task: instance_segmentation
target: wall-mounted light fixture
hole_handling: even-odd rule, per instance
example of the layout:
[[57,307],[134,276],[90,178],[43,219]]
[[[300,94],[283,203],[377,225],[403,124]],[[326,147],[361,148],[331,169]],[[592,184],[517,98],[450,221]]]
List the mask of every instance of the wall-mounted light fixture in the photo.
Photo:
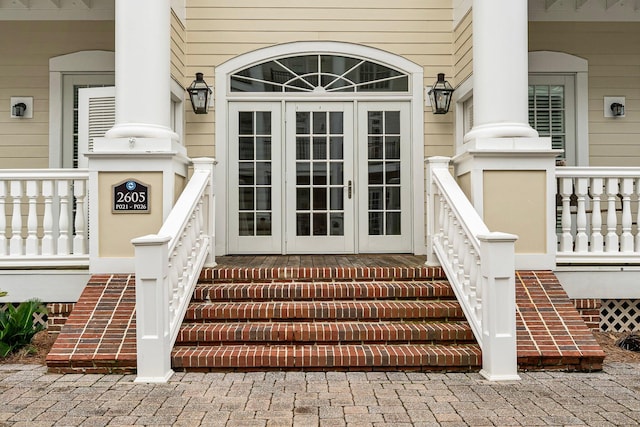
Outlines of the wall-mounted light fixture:
[[10,97],[10,118],[24,119],[28,119],[33,117],[33,97]]
[[610,108],[614,116],[618,117],[623,116],[624,116],[624,105],[616,102],[611,104]]
[[207,114],[212,95],[212,90],[203,79],[203,73],[196,73],[196,78],[187,89],[189,94],[193,109],[195,114]]
[[26,109],[27,107],[25,103],[21,102],[12,106],[12,114],[16,117],[22,117],[25,115]]
[[608,117],[617,118],[625,117],[625,97],[604,97],[604,117]]
[[428,95],[430,99],[432,110],[434,114],[445,114],[448,112],[454,89],[452,87],[445,79],[445,74],[440,72],[437,76],[437,80],[428,92]]

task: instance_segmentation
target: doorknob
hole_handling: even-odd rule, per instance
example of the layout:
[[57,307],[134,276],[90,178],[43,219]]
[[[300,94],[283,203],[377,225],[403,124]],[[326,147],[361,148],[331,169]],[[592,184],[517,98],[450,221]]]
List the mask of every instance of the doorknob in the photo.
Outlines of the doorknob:
[[351,199],[352,197],[352,181],[350,180],[348,181],[347,192],[348,198]]

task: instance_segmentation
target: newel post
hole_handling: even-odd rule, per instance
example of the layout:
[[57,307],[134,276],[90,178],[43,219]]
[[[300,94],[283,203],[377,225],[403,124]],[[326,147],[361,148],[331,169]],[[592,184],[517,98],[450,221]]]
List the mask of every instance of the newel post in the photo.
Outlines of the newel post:
[[203,207],[203,224],[204,234],[209,237],[209,248],[207,257],[205,261],[205,266],[212,267],[216,265],[215,258],[215,207],[216,197],[214,173],[217,162],[214,158],[196,158],[192,160],[194,171],[199,171],[203,170],[209,172],[209,184],[205,192]]
[[515,284],[515,242],[518,237],[511,234],[496,232],[478,236],[481,248],[482,303],[482,369],[480,373],[489,380],[494,381],[520,379],[517,369],[516,322]]
[[156,383],[167,382],[173,373],[170,360],[171,348],[169,314],[168,261],[168,245],[170,238],[166,236],[149,235],[131,240],[135,248],[135,261],[136,321],[137,365],[137,373],[136,382],[143,382]]
[[441,224],[439,224],[439,197],[435,185],[433,177],[433,171],[437,169],[449,169],[450,157],[435,156],[425,159],[426,167],[425,188],[427,193],[426,212],[426,227],[427,238],[426,242],[427,248],[427,258],[426,265],[433,266],[439,266],[440,264],[438,260],[433,247],[435,234],[440,231]]

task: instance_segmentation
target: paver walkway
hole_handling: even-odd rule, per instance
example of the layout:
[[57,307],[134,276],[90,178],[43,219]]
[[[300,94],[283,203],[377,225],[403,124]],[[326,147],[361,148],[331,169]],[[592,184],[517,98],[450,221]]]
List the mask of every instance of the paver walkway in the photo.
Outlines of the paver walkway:
[[264,372],[242,373],[176,373],[167,384],[136,384],[132,375],[72,374],[47,374],[45,367],[34,365],[0,365],[0,426],[120,426],[124,425],[229,426],[417,426],[550,425],[631,426],[640,423],[640,364],[605,363],[604,372],[586,373],[537,372],[521,373],[522,381],[502,383],[488,382],[476,373],[455,373],[447,374],[386,372]]

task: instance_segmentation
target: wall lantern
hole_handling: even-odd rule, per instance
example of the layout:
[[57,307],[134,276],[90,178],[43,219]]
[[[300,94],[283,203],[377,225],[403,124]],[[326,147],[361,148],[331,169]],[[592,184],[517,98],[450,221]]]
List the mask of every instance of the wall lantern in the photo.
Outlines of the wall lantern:
[[604,96],[604,103],[603,107],[604,111],[604,117],[615,118],[625,118],[625,110],[626,98],[623,96]]
[[193,109],[195,114],[207,114],[208,112],[210,102],[212,95],[212,90],[203,79],[203,73],[196,73],[196,78],[187,89],[189,94]]
[[429,91],[428,93],[431,103],[432,110],[434,114],[445,114],[448,112],[454,89],[452,87],[445,79],[445,73],[438,73],[437,80]]
[[610,108],[612,112],[613,116],[618,117],[624,116],[624,105],[618,102],[615,102],[611,104]]
[[27,107],[25,103],[21,102],[19,102],[12,106],[12,115],[15,117],[24,117]]

